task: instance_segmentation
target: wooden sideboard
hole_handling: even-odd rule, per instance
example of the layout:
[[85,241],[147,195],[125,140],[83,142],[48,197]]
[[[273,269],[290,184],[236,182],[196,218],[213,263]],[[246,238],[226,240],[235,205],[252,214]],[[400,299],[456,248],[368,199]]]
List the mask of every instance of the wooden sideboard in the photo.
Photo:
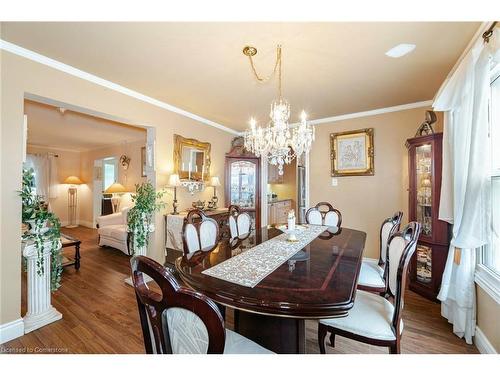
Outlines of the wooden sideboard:
[[[183,252],[182,229],[189,211],[183,211],[176,215],[168,214],[164,215],[165,223],[165,246],[166,250],[175,250]],[[219,240],[230,237],[230,232],[228,223],[229,217],[229,213],[228,208],[219,208],[212,210],[204,210],[204,213],[211,218],[215,219],[219,225]]]

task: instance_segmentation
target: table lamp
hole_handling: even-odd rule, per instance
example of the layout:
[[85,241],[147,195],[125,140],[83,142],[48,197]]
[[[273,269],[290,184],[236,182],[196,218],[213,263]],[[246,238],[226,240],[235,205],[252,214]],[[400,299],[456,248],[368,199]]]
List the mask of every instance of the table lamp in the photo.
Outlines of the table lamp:
[[168,187],[173,188],[174,190],[174,199],[172,204],[173,206],[173,212],[171,212],[172,215],[176,215],[180,212],[177,211],[178,205],[177,199],[176,192],[177,187],[181,186],[181,182],[178,174],[171,174],[169,178]]
[[126,188],[121,184],[116,182],[112,184],[103,192],[107,194],[112,194],[111,201],[113,209],[113,212],[117,212],[119,208],[120,204],[120,195],[127,192]]
[[68,191],[68,224],[65,228],[76,228],[77,226],[76,222],[77,202],[77,191],[78,193],[77,185],[83,184],[79,177],[75,176],[69,176],[64,180],[64,184],[69,184]]
[[219,179],[220,178],[216,176],[212,176],[210,180],[210,187],[211,185],[214,189],[214,194],[212,198],[213,205],[212,206],[214,209],[217,208],[218,197],[216,195],[216,187],[222,186],[221,185]]

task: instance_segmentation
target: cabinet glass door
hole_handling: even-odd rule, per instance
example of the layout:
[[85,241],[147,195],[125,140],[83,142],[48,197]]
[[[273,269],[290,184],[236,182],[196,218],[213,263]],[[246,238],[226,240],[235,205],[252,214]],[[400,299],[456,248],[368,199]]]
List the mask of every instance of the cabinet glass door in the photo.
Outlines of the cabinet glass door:
[[256,177],[256,164],[248,161],[241,160],[232,162],[230,168],[230,203],[237,205],[245,209],[255,209]]
[[416,210],[416,219],[422,226],[422,235],[430,237],[432,236],[432,212],[433,208],[432,205],[433,201],[432,192],[432,148],[431,144],[426,144],[416,147],[416,189],[417,193]]
[[418,281],[425,284],[431,283],[432,279],[432,250],[430,247],[423,245],[418,245],[416,251],[417,261],[417,265],[416,276]]

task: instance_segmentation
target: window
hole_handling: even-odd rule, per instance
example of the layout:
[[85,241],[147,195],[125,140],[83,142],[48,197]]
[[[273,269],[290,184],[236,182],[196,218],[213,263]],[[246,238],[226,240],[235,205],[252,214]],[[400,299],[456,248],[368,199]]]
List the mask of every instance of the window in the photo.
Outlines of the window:
[[489,132],[491,144],[491,227],[491,237],[489,243],[483,247],[479,253],[478,265],[476,270],[475,279],[476,283],[498,303],[500,303],[500,63],[492,70],[491,90],[489,103],[490,113],[489,120],[490,130]]
[[117,162],[116,158],[112,157],[113,158],[107,158],[103,160],[103,190],[105,190],[111,185],[115,182],[117,181]]
[[475,279],[479,286],[484,290],[496,301],[500,304],[500,63],[493,71],[491,85],[491,91],[489,104],[490,112],[489,120],[490,126],[491,156],[491,235],[489,243],[482,248],[479,257],[479,262],[476,273]]
[[500,73],[499,69],[495,69],[492,77],[490,103],[490,134],[492,155],[491,184],[491,213],[492,227],[490,243],[486,246],[483,252],[482,263],[500,276],[500,77]]

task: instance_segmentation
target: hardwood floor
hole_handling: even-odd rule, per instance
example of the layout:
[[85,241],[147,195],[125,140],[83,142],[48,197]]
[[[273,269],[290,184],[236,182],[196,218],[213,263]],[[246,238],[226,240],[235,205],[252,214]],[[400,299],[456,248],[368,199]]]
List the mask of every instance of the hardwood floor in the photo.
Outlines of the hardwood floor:
[[[142,335],[133,288],[124,283],[124,279],[129,276],[129,258],[118,250],[98,247],[96,230],[80,227],[73,229],[62,228],[64,232],[82,240],[81,251],[81,267],[78,272],[72,267],[65,268],[61,288],[53,294],[53,304],[63,315],[63,319],[2,345],[2,352],[82,353],[144,353]],[[440,314],[440,306],[408,290],[403,315],[405,327],[401,345],[402,353],[479,353],[474,346],[468,345],[452,333],[451,326]],[[327,346],[327,353],[388,353],[387,349],[367,345],[337,336],[335,349]],[[317,321],[306,321],[307,353],[319,353],[317,341]],[[23,275],[22,316],[26,310],[25,282],[27,278]],[[228,310],[226,320],[227,327],[232,329],[232,312]],[[66,248],[65,252],[72,256],[73,248]]]

